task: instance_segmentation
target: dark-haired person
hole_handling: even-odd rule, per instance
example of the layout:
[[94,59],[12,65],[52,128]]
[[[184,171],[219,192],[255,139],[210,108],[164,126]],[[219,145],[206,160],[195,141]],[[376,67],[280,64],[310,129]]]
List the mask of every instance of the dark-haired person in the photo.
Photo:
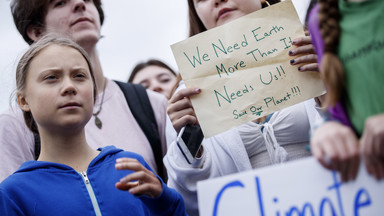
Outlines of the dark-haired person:
[[132,71],[128,80],[128,82],[132,83],[141,84],[146,88],[153,91],[160,93],[167,97],[168,100],[171,95],[172,90],[176,83],[176,74],[172,68],[163,62],[159,60],[153,59],[148,60],[148,61],[137,64]]
[[[176,140],[168,146],[168,152],[164,159],[168,174],[168,185],[181,193],[186,203],[187,212],[191,215],[198,215],[197,190],[197,182],[199,181],[272,165],[277,165],[285,162],[307,157],[312,154],[307,148],[310,142],[309,133],[312,123],[320,118],[315,101],[312,99],[281,110],[262,118],[247,123],[212,137],[203,140],[198,157],[191,164],[187,163],[177,145]],[[190,28],[190,36],[197,34],[224,24],[272,4],[280,2],[279,0],[268,1],[254,0],[208,0],[204,1],[188,0]],[[169,101],[167,111],[174,128],[178,132],[187,124],[199,124],[189,97],[200,93],[199,85],[187,89],[181,80],[178,88]],[[317,64],[310,36],[293,39],[293,43],[297,47],[291,48],[290,56],[300,55],[294,58],[291,64],[295,65],[299,64],[298,70],[304,72],[317,70]],[[171,140],[167,137],[167,143]]]

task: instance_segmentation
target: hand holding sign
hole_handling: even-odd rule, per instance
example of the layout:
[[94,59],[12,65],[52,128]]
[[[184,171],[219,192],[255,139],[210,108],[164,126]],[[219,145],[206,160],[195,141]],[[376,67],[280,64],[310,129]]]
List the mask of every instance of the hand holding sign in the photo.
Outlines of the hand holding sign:
[[167,111],[171,121],[177,133],[181,130],[181,128],[188,124],[192,125],[197,124],[198,124],[197,118],[190,100],[188,99],[189,97],[200,93],[201,91],[200,89],[190,88],[185,88],[187,89],[182,89],[174,94],[170,100],[169,101]]
[[295,66],[294,68],[290,63],[288,52],[292,47],[292,39],[303,36],[304,32],[291,1],[286,1],[255,12],[233,21],[227,24],[210,30],[173,45],[172,49],[182,76],[186,86],[199,88],[203,91],[196,97],[191,97],[192,103],[205,136],[209,137],[244,123],[324,93],[324,88],[317,72],[300,73]]

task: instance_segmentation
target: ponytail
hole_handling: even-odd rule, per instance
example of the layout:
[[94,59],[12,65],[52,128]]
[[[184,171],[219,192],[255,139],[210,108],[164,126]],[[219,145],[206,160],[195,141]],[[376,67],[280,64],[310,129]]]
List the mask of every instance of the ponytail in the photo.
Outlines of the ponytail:
[[339,25],[340,15],[338,5],[338,0],[320,0],[319,21],[319,25],[322,37],[324,41],[324,56],[323,56],[320,69],[322,78],[328,91],[326,98],[325,104],[329,106],[335,106],[339,100],[340,100],[344,90],[344,71],[343,66],[340,60],[337,55],[337,50],[339,43],[340,33],[341,31]]

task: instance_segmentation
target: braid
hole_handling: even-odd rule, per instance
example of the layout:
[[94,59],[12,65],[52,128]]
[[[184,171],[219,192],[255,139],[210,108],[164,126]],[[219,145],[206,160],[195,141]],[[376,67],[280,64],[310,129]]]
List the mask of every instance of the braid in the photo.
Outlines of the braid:
[[319,25],[323,40],[324,40],[324,55],[321,64],[321,70],[322,78],[328,90],[326,98],[326,105],[334,106],[341,98],[344,88],[344,71],[343,66],[340,60],[337,55],[337,49],[339,44],[340,32],[341,31],[339,25],[340,15],[338,5],[338,0],[320,0],[319,21]]

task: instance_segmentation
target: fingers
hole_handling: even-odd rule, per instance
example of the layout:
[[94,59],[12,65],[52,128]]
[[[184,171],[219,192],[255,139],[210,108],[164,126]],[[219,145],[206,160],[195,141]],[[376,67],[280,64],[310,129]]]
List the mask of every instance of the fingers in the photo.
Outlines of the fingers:
[[182,127],[183,127],[188,124],[192,124],[190,125],[196,124],[197,120],[197,119],[196,115],[189,98],[184,98],[176,103],[168,105],[167,110],[168,114],[173,126],[177,132],[178,134]]
[[319,67],[317,63],[314,63],[310,64],[306,64],[302,66],[298,67],[298,69],[300,72],[311,71],[319,71]]
[[116,183],[115,187],[121,190],[126,190],[135,195],[146,195],[153,198],[159,196],[162,191],[162,186],[160,181],[155,175],[155,174],[143,166],[140,162],[135,159],[129,158],[120,158],[116,160],[116,164],[115,166],[117,170],[130,170],[134,171],[134,172],[120,179],[120,181]]
[[312,44],[308,44],[306,45],[302,45],[293,49],[288,52],[289,55],[291,56],[295,56],[303,54],[315,54],[315,52],[314,48]]
[[304,55],[294,59],[290,60],[290,64],[292,65],[296,65],[306,63],[317,63],[317,55],[311,54],[307,54],[309,55]]
[[381,123],[384,121],[384,117],[383,113],[369,118],[365,121],[364,130],[362,137],[360,141],[360,150],[363,156],[365,165],[368,173],[372,175],[377,179],[381,179],[384,178],[384,125]]
[[[134,188],[138,186],[139,186],[140,182],[138,181],[134,182],[128,182],[122,183],[124,182],[118,182],[115,184],[116,188],[118,188],[120,190],[129,191],[129,190]],[[133,189],[132,192],[134,192]]]
[[[347,135],[344,137],[344,141],[346,144],[345,146],[346,156],[345,160],[342,162],[348,166],[344,169],[346,169],[344,176],[344,180],[346,181],[355,179],[358,173],[359,165],[360,162],[359,157],[358,139],[354,136]],[[350,133],[354,133],[351,130],[350,132],[346,132],[346,134]]]
[[192,124],[192,125],[197,123],[197,120],[196,115],[191,102],[189,98],[190,96],[198,94],[201,92],[201,89],[195,88],[185,88],[175,93],[171,98],[168,103],[167,112],[173,125],[173,126],[177,132],[178,133],[182,127],[183,127],[187,124]]
[[311,146],[313,150],[313,154],[319,161],[324,167],[329,168],[336,170],[340,172],[342,181],[347,181],[353,179],[357,176],[359,163],[359,159],[358,142],[357,138],[354,134],[351,129],[338,123],[332,122],[327,122],[316,130],[311,140]]
[[169,101],[169,103],[174,103],[186,97],[189,97],[193,95],[198,94],[201,92],[201,89],[197,88],[186,88],[178,91],[173,95]]
[[334,147],[332,140],[328,140],[325,132],[326,132],[329,123],[325,123],[325,124],[319,127],[313,134],[311,141],[311,147],[312,153],[323,166],[328,169],[333,169],[329,155],[335,152]]
[[[148,174],[147,176],[146,173],[142,172],[137,172],[132,174],[125,177],[121,180],[115,184],[116,188],[120,190],[129,191],[129,193],[133,194],[134,195],[144,195],[148,196],[152,198],[158,197],[161,194],[162,190],[162,186],[159,179],[154,176],[152,177],[154,178],[148,178]],[[135,179],[140,179],[138,180],[128,181],[128,179],[132,179],[130,178]]]
[[368,173],[375,177],[378,180],[384,178],[384,162],[383,158],[369,157],[364,157],[364,162]]
[[310,36],[304,36],[306,37],[302,37],[294,39],[292,43],[297,46],[297,47],[289,51],[289,56],[300,56],[298,57],[290,60],[290,64],[293,65],[301,65],[298,68],[299,71],[319,71],[319,68],[317,62],[317,56],[315,53],[314,46],[312,45],[311,38]]
[[321,146],[321,145],[316,142],[312,143],[311,144],[312,153],[314,156],[322,165],[323,166],[328,169],[332,169],[329,158],[327,158]]
[[337,151],[335,155],[331,159],[336,165],[335,169],[340,171],[342,181],[346,182],[353,179],[357,176],[359,161],[358,146],[358,142],[357,138],[354,134],[351,129],[347,127],[339,128],[339,131],[335,135],[330,138],[334,140],[334,144],[336,147]]
[[373,156],[374,152],[373,137],[370,133],[369,131],[365,130],[362,137],[360,141],[360,150],[363,156],[368,157]]
[[182,117],[177,119],[172,122],[173,126],[177,132],[178,133],[180,132],[181,128],[182,128],[188,124],[193,125],[198,124],[196,116],[193,111],[193,114],[187,115],[182,116]]
[[293,39],[292,44],[298,46],[309,44],[312,44],[311,38],[308,33],[308,35],[307,35],[306,33],[306,36]]

